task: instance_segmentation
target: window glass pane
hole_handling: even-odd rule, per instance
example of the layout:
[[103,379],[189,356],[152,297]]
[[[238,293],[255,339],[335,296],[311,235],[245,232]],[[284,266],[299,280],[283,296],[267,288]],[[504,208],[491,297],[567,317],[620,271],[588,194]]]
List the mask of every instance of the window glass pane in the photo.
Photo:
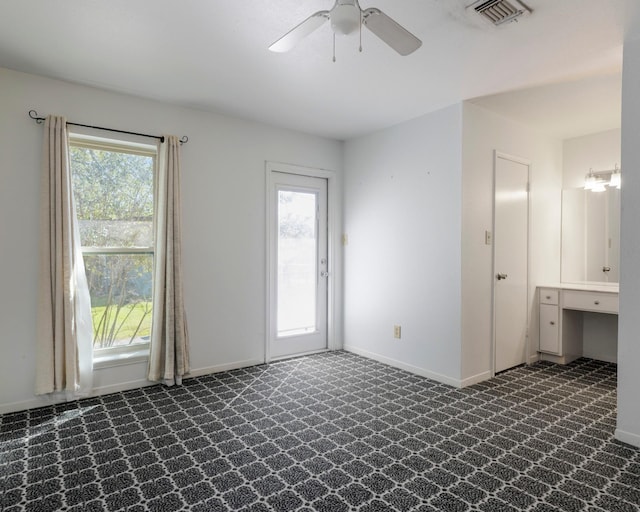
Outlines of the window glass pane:
[[[151,328],[152,308],[153,224],[153,184],[155,154],[118,147],[107,141],[104,146],[99,143],[82,141],[70,143],[70,154],[74,196],[82,245],[85,249],[84,259],[90,295],[94,333],[94,349],[113,349],[148,344]],[[143,252],[130,252],[132,248],[143,248]]]
[[74,195],[82,245],[97,247],[152,247],[153,205],[153,179],[154,157],[92,148],[70,146],[70,153]]
[[284,336],[316,331],[316,283],[317,271],[316,267],[317,255],[316,232],[316,195],[312,193],[297,192],[280,190],[278,194],[278,271],[277,294],[277,336]]
[[153,254],[85,254],[84,259],[91,300],[94,335],[94,349],[117,347],[142,343],[148,343],[151,329],[152,305],[152,276]]

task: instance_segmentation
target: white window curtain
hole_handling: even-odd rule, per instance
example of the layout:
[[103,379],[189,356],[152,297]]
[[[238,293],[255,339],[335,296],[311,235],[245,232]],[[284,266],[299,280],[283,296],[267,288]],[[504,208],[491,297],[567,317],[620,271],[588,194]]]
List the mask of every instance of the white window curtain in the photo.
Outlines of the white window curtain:
[[36,394],[65,393],[68,399],[89,394],[92,388],[92,323],[90,299],[81,249],[80,238],[73,197],[66,124],[66,118],[58,116],[48,116],[45,121],[43,151],[43,166],[41,196],[41,225],[39,291],[37,318],[37,359]]
[[154,271],[153,311],[148,376],[149,380],[162,382],[168,385],[181,384],[183,376],[190,372],[189,351],[189,344],[183,296],[181,248],[180,155],[180,142],[176,136],[165,136],[165,141],[160,145],[158,173],[156,181],[155,244]]

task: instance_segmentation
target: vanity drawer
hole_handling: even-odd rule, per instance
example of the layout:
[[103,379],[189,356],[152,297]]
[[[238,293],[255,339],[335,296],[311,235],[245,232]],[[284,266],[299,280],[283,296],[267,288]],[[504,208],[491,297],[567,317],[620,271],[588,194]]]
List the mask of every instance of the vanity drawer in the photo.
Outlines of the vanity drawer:
[[541,288],[539,292],[539,302],[542,304],[547,304],[558,305],[558,293],[559,293],[557,289]]
[[563,308],[614,314],[618,313],[618,294],[565,290],[563,293]]

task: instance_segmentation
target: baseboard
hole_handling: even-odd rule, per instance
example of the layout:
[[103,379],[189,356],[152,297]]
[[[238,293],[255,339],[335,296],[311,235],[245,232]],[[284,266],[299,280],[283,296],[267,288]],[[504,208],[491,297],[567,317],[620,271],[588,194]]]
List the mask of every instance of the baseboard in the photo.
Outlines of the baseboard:
[[289,355],[287,355],[272,357],[269,362],[271,363],[289,360],[290,359],[295,359],[313,355],[323,353],[329,352],[329,349],[320,349],[322,350],[317,350],[306,352]]
[[0,414],[5,414],[23,411],[55,404],[63,402],[65,400],[55,400],[50,397],[35,397],[31,399],[24,401],[8,403],[0,405]]
[[192,369],[188,377],[186,378],[196,377],[227,371],[243,368],[264,364],[264,359],[248,359],[250,360],[245,360],[228,363],[226,364],[213,366],[196,369]]
[[544,353],[540,353],[540,360],[554,363],[556,364],[565,365],[571,362],[580,357],[581,356],[569,355],[559,356],[551,354]]
[[460,387],[464,388],[490,379],[492,378],[491,371],[487,371],[462,379]]
[[94,388],[91,393],[90,397],[100,396],[114,393],[136,389],[143,387],[151,386],[157,384],[156,382],[152,382],[145,379],[140,379],[138,380],[130,381],[108,385]]
[[615,438],[620,441],[633,446],[640,448],[640,435],[628,432],[623,431],[617,428],[614,433]]
[[530,364],[534,364],[540,361],[540,354],[538,353],[534,354],[529,356],[529,360],[527,364],[532,365]]
[[617,364],[617,355],[603,354],[583,354],[583,358],[584,357],[600,361]]
[[383,363],[396,368],[402,369],[414,374],[442,383],[458,388],[462,388],[462,381],[451,377],[434,372],[415,366],[362,349],[351,345],[345,344],[342,350],[349,352]]
[[[66,396],[61,395],[55,396],[48,395],[38,396],[28,400],[4,404],[0,404],[0,414],[4,414],[22,411],[67,402]],[[144,379],[137,380],[113,384],[94,388],[91,393],[85,398],[100,396],[150,386],[157,384]],[[251,360],[237,361],[222,365],[200,368],[192,370],[187,378],[195,377],[263,364],[264,361],[260,359],[249,359]]]

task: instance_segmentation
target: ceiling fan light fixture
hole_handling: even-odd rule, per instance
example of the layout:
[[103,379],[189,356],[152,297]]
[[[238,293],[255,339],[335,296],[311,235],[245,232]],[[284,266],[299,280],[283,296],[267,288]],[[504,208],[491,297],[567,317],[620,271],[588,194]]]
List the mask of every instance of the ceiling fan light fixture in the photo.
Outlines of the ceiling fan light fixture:
[[359,7],[355,4],[339,4],[332,9],[330,15],[330,21],[332,29],[337,35],[348,35],[354,32],[360,28],[361,20],[361,12]]

